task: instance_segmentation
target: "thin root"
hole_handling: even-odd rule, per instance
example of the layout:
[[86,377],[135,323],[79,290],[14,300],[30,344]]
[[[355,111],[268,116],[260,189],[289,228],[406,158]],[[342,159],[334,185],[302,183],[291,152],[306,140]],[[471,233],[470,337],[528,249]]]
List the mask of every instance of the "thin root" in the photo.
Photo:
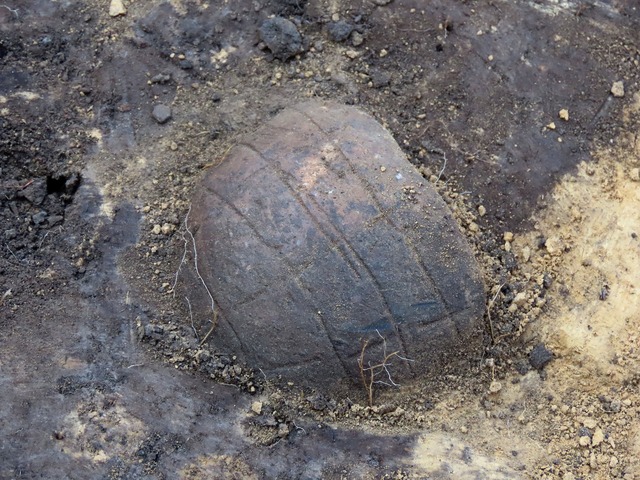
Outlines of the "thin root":
[[[386,340],[376,328],[377,335],[382,339],[383,345],[382,362],[373,365],[369,361],[366,368],[364,365],[365,357],[365,353],[369,343],[368,340],[363,343],[360,356],[358,360],[358,364],[363,385],[367,393],[369,406],[372,407],[374,398],[374,384],[380,384],[392,387],[401,387],[393,379],[389,367],[393,365],[389,361],[395,357],[405,361],[414,361],[400,356],[398,351],[387,353],[387,347]],[[389,381],[376,379],[377,376],[384,372]]]
[[199,270],[198,259],[198,253],[194,235],[189,227],[188,222],[192,206],[190,205],[183,223],[184,229],[189,238],[183,234],[184,247],[183,254],[174,276],[174,281],[171,290],[175,298],[176,289],[180,273],[183,266],[186,262],[189,241],[191,243],[192,249],[194,270],[197,277],[206,291],[210,301],[210,306],[212,313],[212,326],[201,341],[195,327],[192,308],[189,298],[185,296],[189,311],[191,327],[200,345],[205,343],[213,332],[217,324],[218,316],[218,311],[216,307],[216,303],[210,289],[206,283]]
[[213,320],[211,328],[209,330],[200,342],[200,346],[201,346],[207,341],[209,337],[213,332],[217,324],[218,314],[217,309],[213,314]]
[[199,336],[195,327],[193,318],[193,314],[190,299],[186,296],[185,295],[185,299],[187,303],[189,311],[191,324],[191,327],[197,340],[200,341]]
[[0,7],[4,7],[5,8],[15,15],[16,19],[19,19],[18,9],[13,9],[6,5],[2,4]]

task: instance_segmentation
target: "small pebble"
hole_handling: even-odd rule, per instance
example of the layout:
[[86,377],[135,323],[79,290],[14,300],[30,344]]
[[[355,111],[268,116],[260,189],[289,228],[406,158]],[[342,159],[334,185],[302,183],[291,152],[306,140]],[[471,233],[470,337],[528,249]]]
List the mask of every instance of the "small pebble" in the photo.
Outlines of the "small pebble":
[[278,436],[282,438],[286,438],[290,431],[289,426],[285,423],[280,423],[278,427]]
[[566,109],[561,109],[559,112],[559,118],[565,121],[568,121],[569,119],[569,111]]
[[492,381],[489,387],[489,392],[493,394],[500,392],[502,389],[502,385],[500,382],[493,380],[495,381]]
[[521,292],[517,293],[512,302],[513,303],[519,306],[521,306],[525,304],[527,300],[527,296],[526,292]]
[[38,225],[42,223],[47,219],[47,215],[48,215],[46,211],[41,211],[31,216],[34,224]]
[[351,36],[351,42],[354,47],[357,47],[363,44],[364,40],[364,36],[360,33],[356,31],[354,31]]
[[624,97],[625,93],[624,84],[622,81],[618,81],[614,82],[611,88],[611,94],[615,97],[620,98]]
[[544,245],[548,253],[553,256],[557,256],[561,255],[562,251],[563,251],[564,247],[563,243],[560,238],[556,237],[551,237],[545,241]]
[[189,70],[193,69],[194,65],[192,64],[194,63],[189,60],[186,59],[182,60],[178,63],[178,64],[181,69],[185,70]]
[[595,447],[601,444],[604,440],[604,434],[601,428],[597,427],[593,435],[592,441],[592,445]]
[[167,223],[164,223],[161,228],[161,232],[165,235],[167,235],[171,233],[175,228],[175,226],[171,224]]
[[610,408],[611,412],[616,413],[620,412],[622,405],[621,401],[616,399],[613,399],[610,404]]
[[152,83],[164,84],[170,82],[171,80],[171,76],[172,75],[168,74],[159,73],[151,78],[149,81]]
[[47,218],[47,221],[50,227],[54,226],[60,223],[64,220],[64,217],[60,215],[52,215]]
[[152,115],[153,117],[158,123],[163,124],[167,122],[168,120],[172,118],[171,108],[162,104],[158,104],[153,108]]
[[111,0],[110,6],[109,9],[109,14],[111,17],[115,17],[125,15],[127,11],[122,1],[123,0]]
[[384,87],[389,85],[391,81],[391,74],[387,72],[375,69],[370,72],[371,84],[372,88],[379,88]]
[[260,415],[262,411],[263,403],[259,401],[252,402],[251,409],[255,414]]

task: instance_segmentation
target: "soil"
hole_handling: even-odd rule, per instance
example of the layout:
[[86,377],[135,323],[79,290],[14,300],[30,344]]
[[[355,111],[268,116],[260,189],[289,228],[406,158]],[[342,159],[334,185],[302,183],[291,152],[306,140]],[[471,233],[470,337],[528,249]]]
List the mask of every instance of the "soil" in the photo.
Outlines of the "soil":
[[[297,0],[124,2],[125,13],[115,16],[119,2],[7,0],[0,9],[0,478],[185,478],[496,478],[577,479],[640,478],[640,304],[637,280],[640,268],[640,83],[640,9],[634,0],[578,1]],[[205,340],[209,322],[185,300],[180,264],[191,259],[185,222],[194,185],[239,140],[289,104],[313,97],[357,105],[385,124],[411,161],[449,204],[485,272],[487,307],[482,351],[430,381],[376,389],[370,405],[365,390],[334,398],[271,379],[238,362],[232,352],[210,351]],[[287,19],[286,27],[270,28],[268,43],[259,31],[271,14]]]

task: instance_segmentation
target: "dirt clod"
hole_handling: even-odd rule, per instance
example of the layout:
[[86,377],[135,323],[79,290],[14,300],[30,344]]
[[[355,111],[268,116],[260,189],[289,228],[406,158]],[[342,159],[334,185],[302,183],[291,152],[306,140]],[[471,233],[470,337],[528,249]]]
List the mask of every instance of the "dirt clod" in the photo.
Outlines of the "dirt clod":
[[349,38],[354,29],[353,25],[343,20],[340,20],[336,22],[330,22],[327,27],[327,31],[331,39],[335,42],[342,42]]
[[270,50],[275,58],[285,61],[299,53],[303,50],[302,38],[295,24],[289,20],[281,17],[273,17],[265,20],[260,27],[259,32],[260,38]]
[[553,353],[549,350],[548,350],[544,344],[539,344],[534,347],[529,356],[529,361],[531,365],[534,369],[539,370],[543,369],[554,357]]

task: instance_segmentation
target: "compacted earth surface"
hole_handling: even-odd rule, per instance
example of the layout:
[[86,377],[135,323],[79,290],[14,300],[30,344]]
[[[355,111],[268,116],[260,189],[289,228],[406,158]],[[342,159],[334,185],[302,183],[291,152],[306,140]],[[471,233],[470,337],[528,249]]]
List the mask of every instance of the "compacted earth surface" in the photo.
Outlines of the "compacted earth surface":
[[[0,479],[408,478],[467,479],[640,479],[640,8],[635,0],[570,1],[378,0],[172,0],[163,2],[70,0],[5,0],[0,6]],[[484,273],[487,290],[482,345],[436,375],[400,385],[354,386],[350,395],[333,395],[269,377],[208,345],[214,315],[190,302],[197,287],[186,274],[195,257],[188,220],[195,185],[244,134],[257,130],[282,109],[310,98],[358,106],[385,126],[420,173],[445,198]]]

